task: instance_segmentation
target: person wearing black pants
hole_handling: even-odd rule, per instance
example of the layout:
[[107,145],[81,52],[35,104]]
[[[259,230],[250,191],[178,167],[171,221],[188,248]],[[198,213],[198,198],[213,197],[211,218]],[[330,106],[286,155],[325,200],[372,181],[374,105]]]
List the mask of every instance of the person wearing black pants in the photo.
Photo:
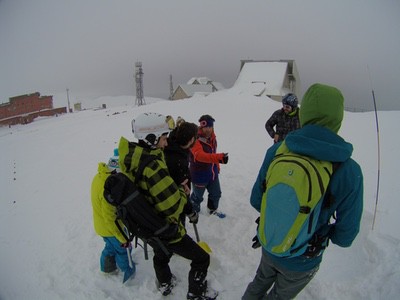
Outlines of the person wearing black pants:
[[171,255],[167,255],[161,248],[154,248],[154,252],[153,263],[157,279],[160,282],[169,282],[173,276],[170,269],[169,264],[170,259],[173,253],[181,256],[191,261],[191,268],[189,272],[189,285],[188,292],[199,296],[206,288],[207,282],[205,280],[210,262],[210,255],[202,249],[191,237],[186,234],[179,242],[167,245],[166,248],[170,251]]

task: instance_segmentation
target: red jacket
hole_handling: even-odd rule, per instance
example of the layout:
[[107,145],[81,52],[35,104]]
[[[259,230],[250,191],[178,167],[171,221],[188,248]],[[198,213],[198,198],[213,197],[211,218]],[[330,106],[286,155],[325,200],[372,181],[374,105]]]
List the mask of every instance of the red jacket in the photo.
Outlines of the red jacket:
[[201,135],[203,134],[199,130],[199,137],[192,148],[191,151],[192,154],[190,158],[190,170],[193,183],[199,185],[206,185],[210,181],[215,180],[218,175],[220,167],[219,164],[223,157],[224,153],[216,153],[217,149],[217,143],[216,136],[213,132],[210,138],[208,139]]

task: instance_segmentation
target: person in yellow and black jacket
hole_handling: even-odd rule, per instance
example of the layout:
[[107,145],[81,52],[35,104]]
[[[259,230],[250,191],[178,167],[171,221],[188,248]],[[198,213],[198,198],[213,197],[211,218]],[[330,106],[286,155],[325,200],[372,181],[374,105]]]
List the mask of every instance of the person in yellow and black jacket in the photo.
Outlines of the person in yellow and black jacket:
[[124,273],[124,277],[123,282],[125,282],[135,274],[135,265],[129,266],[129,261],[128,254],[126,249],[131,250],[130,244],[126,240],[121,233],[115,223],[116,215],[116,208],[107,202],[103,195],[105,182],[112,172],[119,172],[118,152],[114,150],[114,156],[109,159],[109,163],[100,162],[98,165],[98,173],[94,176],[91,187],[91,200],[93,211],[93,220],[95,232],[104,239],[105,245],[100,258],[100,268],[102,272],[110,274],[116,273],[117,269],[117,265]]
[[[149,156],[155,157],[144,168],[140,178],[138,184],[146,198],[156,211],[170,223],[175,223],[179,225],[176,236],[165,245],[168,250],[192,261],[189,276],[187,299],[215,299],[219,293],[207,286],[206,276],[210,260],[209,254],[204,251],[186,232],[180,218],[188,200],[184,189],[176,184],[170,175],[165,160],[163,150],[168,144],[167,140],[170,130],[165,116],[155,113],[142,113],[132,121],[132,131],[139,142],[130,142],[122,136],[119,143],[119,162],[121,171],[133,181],[141,161],[148,161]],[[171,256],[166,254],[161,248],[154,247],[153,263],[157,280],[157,287],[164,296],[170,294],[176,283],[176,278],[170,270],[169,263]],[[188,215],[190,222],[197,222],[198,214],[194,210]]]

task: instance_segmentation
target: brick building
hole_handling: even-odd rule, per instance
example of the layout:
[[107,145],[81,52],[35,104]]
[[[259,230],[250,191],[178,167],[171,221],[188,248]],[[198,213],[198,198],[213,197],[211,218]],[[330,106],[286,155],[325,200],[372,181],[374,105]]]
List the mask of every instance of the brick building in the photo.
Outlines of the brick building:
[[32,122],[34,118],[41,116],[50,116],[63,113],[66,113],[66,107],[53,109],[53,96],[40,96],[40,92],[35,92],[35,93],[23,95],[18,96],[9,98],[10,101],[7,103],[0,104],[0,125],[5,125],[24,124]]

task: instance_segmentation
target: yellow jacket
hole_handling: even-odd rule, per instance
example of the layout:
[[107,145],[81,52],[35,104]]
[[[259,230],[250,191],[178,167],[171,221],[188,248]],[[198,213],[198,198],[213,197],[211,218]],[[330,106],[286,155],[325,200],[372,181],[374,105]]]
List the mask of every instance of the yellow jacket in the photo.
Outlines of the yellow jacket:
[[95,232],[99,235],[103,237],[114,237],[118,239],[121,243],[126,243],[125,239],[119,230],[115,223],[116,213],[116,208],[110,204],[106,201],[103,195],[104,189],[104,184],[107,178],[112,172],[108,169],[108,165],[102,162],[98,164],[98,172],[93,179],[91,187],[91,199],[93,211],[93,220]]

